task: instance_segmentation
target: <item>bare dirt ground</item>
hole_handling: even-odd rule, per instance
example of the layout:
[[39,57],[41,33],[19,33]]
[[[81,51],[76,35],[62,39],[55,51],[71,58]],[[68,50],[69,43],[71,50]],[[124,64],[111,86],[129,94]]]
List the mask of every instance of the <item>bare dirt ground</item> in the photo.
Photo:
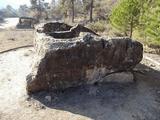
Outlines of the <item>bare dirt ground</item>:
[[29,45],[32,45],[33,43],[33,38],[34,34],[33,30],[27,30],[23,29],[25,30],[20,29],[22,30],[11,29],[5,30],[7,29],[4,29],[0,30],[0,52],[10,49],[12,49],[18,47]]
[[[35,94],[30,97],[27,96],[25,88],[26,84],[26,76],[30,71],[33,58],[34,54],[34,50],[31,46],[30,48],[24,48],[0,54],[0,120],[93,120],[156,120],[160,120],[160,67],[155,62],[144,59],[136,68],[135,76],[136,75],[135,83],[129,84],[118,84],[114,83],[106,84],[101,84],[90,86],[83,86],[75,88],[71,88],[64,91],[58,91],[42,92]],[[33,38],[33,31],[23,30],[19,31],[4,30],[0,32],[0,51],[22,46],[25,45],[32,44]],[[143,54],[146,56],[153,59],[159,63],[160,56],[152,54]],[[8,40],[13,37],[16,40]]]

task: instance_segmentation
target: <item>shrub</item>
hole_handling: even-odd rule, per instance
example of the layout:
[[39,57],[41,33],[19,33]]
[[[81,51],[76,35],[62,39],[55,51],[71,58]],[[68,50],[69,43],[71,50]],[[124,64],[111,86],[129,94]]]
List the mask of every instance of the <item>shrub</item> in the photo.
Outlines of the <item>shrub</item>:
[[106,28],[105,27],[106,23],[103,21],[96,21],[98,22],[90,23],[88,26],[89,28],[96,32],[104,32]]

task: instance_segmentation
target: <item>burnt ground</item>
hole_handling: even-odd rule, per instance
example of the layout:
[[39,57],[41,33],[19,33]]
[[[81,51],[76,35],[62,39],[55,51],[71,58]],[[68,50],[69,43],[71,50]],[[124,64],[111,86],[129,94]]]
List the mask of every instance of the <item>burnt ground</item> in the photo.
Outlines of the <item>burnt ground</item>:
[[[32,97],[37,100],[41,103],[46,107],[52,110],[55,110],[68,111],[74,114],[85,116],[88,118],[96,120],[126,120],[159,120],[160,118],[160,82],[160,78],[159,71],[156,71],[147,67],[143,65],[139,65],[138,67],[140,68],[149,69],[149,72],[143,72],[143,74],[136,73],[136,79],[135,83],[129,84],[118,84],[114,83],[106,84],[102,84],[90,86],[83,86],[76,88],[72,88],[68,89],[65,91],[58,91],[47,93],[43,92],[33,95]],[[54,99],[50,102],[45,98],[46,96],[50,96]]]

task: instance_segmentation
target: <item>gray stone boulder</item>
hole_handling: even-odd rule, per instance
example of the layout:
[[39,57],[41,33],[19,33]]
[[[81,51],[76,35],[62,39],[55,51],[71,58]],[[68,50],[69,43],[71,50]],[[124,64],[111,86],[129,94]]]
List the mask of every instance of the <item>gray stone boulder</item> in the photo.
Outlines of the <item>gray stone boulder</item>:
[[27,77],[27,89],[28,93],[33,93],[39,91],[46,90],[61,89],[65,89],[65,88],[78,86],[86,84],[93,84],[97,82],[132,82],[134,78],[132,73],[132,69],[142,60],[143,54],[143,48],[142,44],[136,41],[132,41],[131,39],[127,38],[108,38],[110,39],[100,37],[90,34],[83,35],[78,37],[67,39],[56,39],[42,32],[35,32],[35,42],[34,40],[35,47],[35,58],[33,58],[33,62],[32,71]]

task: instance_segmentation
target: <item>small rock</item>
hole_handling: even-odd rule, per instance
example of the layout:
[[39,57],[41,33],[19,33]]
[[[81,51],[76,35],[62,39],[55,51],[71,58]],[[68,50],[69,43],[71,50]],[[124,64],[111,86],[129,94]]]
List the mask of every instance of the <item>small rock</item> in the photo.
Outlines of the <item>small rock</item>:
[[27,95],[26,97],[25,95],[25,100],[28,101],[32,100],[31,99],[31,97]]
[[46,109],[46,107],[42,105],[41,108],[42,109]]
[[90,45],[87,45],[87,47],[90,47]]
[[146,72],[150,72],[150,70],[151,69],[147,68],[143,70]]
[[90,34],[88,34],[84,36],[83,39],[85,43],[90,44],[93,39],[93,36]]
[[139,69],[137,68],[132,69],[135,71],[139,71]]
[[15,41],[15,38],[11,38],[7,39],[10,40]]
[[49,102],[51,102],[52,99],[51,96],[46,96],[45,99]]
[[150,65],[151,67],[155,67],[155,65],[153,64]]
[[33,105],[29,104],[26,106],[30,107]]
[[160,94],[160,91],[157,91],[157,94]]
[[27,53],[25,53],[24,56],[26,56],[26,57],[30,55]]
[[91,86],[89,89],[89,95],[96,95],[98,91],[98,88],[94,86]]
[[54,102],[59,100],[59,98],[55,96],[54,95],[53,101],[54,99]]

